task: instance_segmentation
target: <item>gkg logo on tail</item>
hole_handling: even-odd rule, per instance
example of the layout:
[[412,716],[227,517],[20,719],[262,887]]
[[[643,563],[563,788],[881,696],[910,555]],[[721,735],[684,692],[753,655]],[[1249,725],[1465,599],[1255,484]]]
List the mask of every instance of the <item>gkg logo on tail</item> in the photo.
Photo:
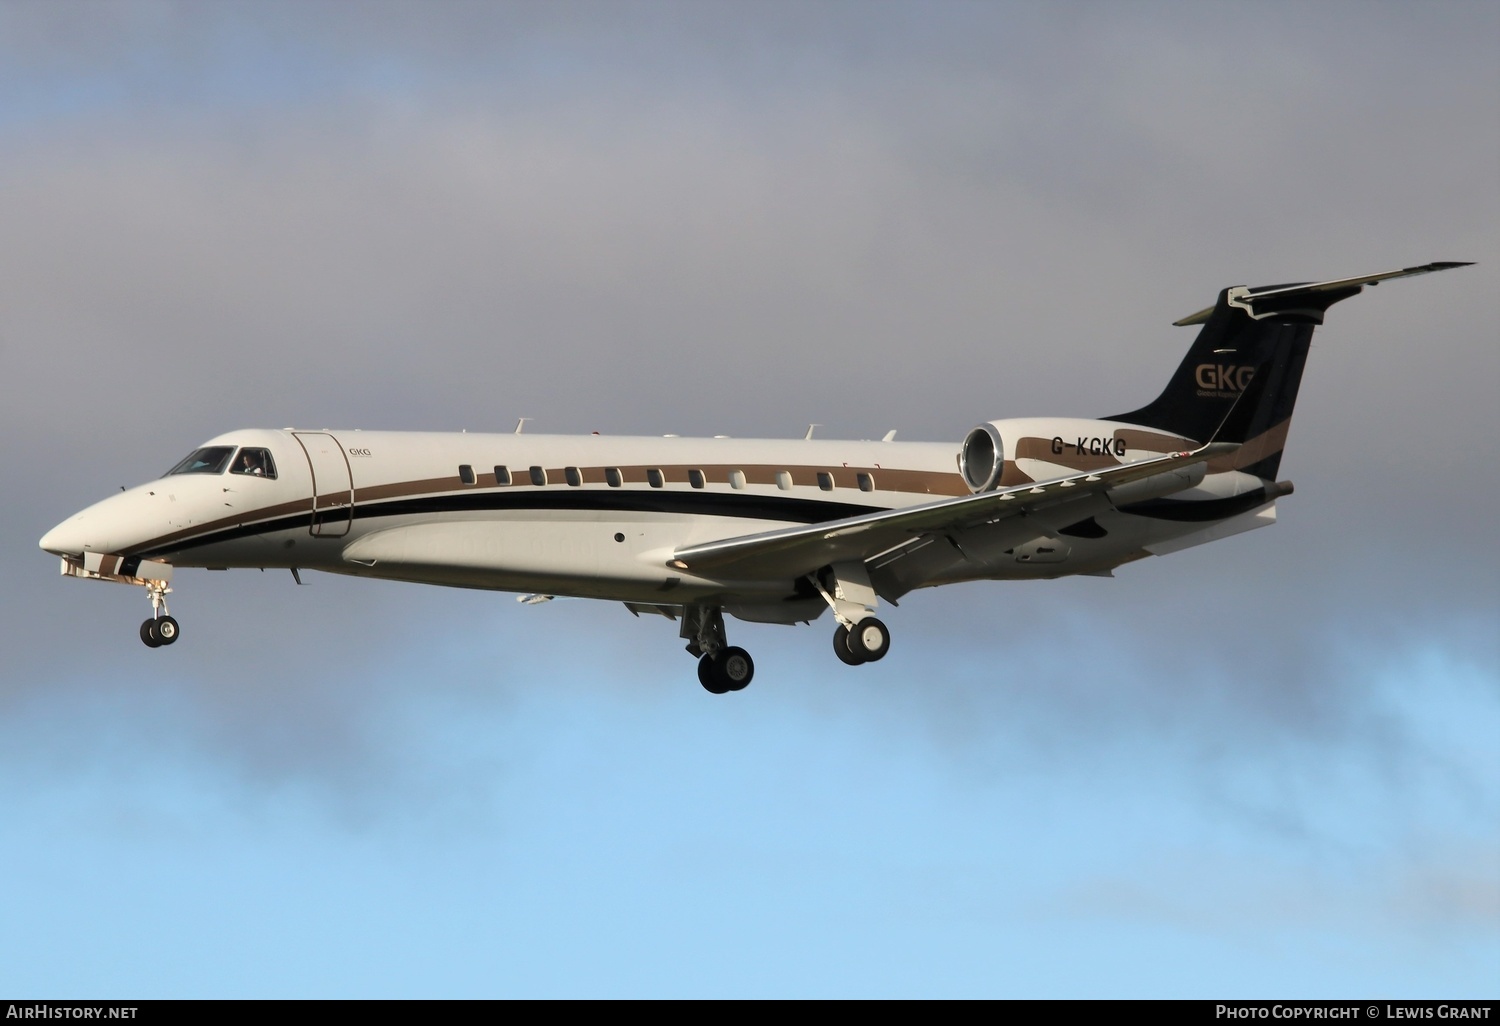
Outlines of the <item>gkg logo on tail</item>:
[[1195,379],[1199,389],[1198,393],[1199,397],[1237,398],[1246,388],[1254,376],[1255,368],[1250,366],[1222,365],[1206,363],[1197,365],[1195,372]]

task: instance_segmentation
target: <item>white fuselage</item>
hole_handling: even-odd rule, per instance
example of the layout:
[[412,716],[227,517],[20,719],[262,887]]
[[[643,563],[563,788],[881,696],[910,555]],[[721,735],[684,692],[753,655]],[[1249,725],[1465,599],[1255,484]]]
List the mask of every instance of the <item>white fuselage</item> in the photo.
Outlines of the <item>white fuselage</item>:
[[[969,495],[953,443],[344,431],[298,431],[236,430],[204,445],[263,448],[274,457],[274,477],[229,472],[172,474],[111,497],[64,521],[41,544],[66,557],[94,551],[188,567],[291,567],[455,586],[665,605],[709,600],[747,618],[791,621],[817,615],[821,604],[792,578],[773,576],[701,576],[670,566],[674,553],[688,546]],[[1212,467],[1172,497],[1174,506],[1198,502],[1202,512],[1165,518],[1120,512],[1121,498],[1095,494],[1001,524],[979,525],[871,565],[878,592],[891,599],[918,587],[966,579],[1052,577],[1077,573],[1103,574],[1123,562],[1268,523],[1274,518],[1274,495],[1255,495],[1265,482],[1227,467]],[[1153,451],[1092,439],[1134,436],[1113,422],[1050,419],[997,422],[1022,440],[1004,466],[1010,480],[1043,480],[1098,461],[1121,462],[1159,454],[1181,439],[1166,439]]]

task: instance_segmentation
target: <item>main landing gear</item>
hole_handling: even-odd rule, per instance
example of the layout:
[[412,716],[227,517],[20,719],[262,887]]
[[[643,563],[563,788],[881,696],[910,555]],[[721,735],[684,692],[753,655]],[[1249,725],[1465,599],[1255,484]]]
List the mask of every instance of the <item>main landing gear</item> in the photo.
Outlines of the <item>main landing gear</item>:
[[[833,640],[834,653],[845,664],[853,666],[880,660],[889,652],[891,637],[888,627],[873,615],[878,599],[862,560],[833,564],[806,578],[830,606],[838,623]],[[708,605],[688,605],[683,610],[680,637],[688,640],[686,651],[698,658],[698,680],[708,692],[718,694],[741,690],[749,684],[754,674],[754,663],[744,648],[728,646],[721,607]]]
[[721,609],[717,607],[689,606],[684,612],[680,636],[689,640],[686,650],[698,658],[698,678],[703,687],[712,694],[720,694],[742,690],[751,682],[754,672],[753,660],[744,648],[728,646]]
[[880,660],[890,648],[890,632],[883,622],[873,617],[866,617],[850,627],[841,625],[834,632],[833,645],[836,654],[841,661],[852,666]]
[[744,648],[730,646],[713,655],[705,654],[699,658],[698,675],[700,683],[709,693],[718,694],[741,690],[750,683],[754,672],[753,660]]
[[147,585],[153,611],[152,617],[141,624],[140,631],[141,640],[149,647],[153,648],[173,644],[180,636],[180,629],[177,621],[168,614],[165,596],[171,589],[163,581],[149,581]]
[[877,597],[863,562],[852,561],[833,564],[819,574],[809,575],[809,579],[831,608],[839,625],[834,633],[833,644],[835,653],[842,662],[852,666],[880,660],[890,648],[890,631],[883,622],[871,615],[876,607]]

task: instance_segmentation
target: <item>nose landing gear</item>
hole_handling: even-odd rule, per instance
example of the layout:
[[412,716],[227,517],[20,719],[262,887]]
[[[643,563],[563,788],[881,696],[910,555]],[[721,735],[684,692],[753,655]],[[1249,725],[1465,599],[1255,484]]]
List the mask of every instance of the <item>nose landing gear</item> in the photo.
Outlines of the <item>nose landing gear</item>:
[[148,619],[142,623],[140,630],[141,639],[148,646],[153,648],[171,644],[176,641],[180,631],[177,621],[172,616],[165,616],[158,618]]
[[180,628],[177,621],[168,613],[165,595],[172,590],[162,581],[148,581],[147,586],[154,614],[140,625],[140,636],[143,643],[152,648],[173,644],[180,636]]

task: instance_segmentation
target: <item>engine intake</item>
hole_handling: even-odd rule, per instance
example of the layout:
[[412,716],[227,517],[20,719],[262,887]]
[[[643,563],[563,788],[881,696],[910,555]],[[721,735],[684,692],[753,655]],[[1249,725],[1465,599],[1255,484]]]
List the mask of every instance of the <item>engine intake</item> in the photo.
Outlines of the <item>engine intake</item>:
[[959,463],[962,477],[974,493],[991,490],[997,486],[1002,472],[1005,458],[1005,446],[1001,434],[993,423],[986,423],[975,427],[966,437],[959,452]]

